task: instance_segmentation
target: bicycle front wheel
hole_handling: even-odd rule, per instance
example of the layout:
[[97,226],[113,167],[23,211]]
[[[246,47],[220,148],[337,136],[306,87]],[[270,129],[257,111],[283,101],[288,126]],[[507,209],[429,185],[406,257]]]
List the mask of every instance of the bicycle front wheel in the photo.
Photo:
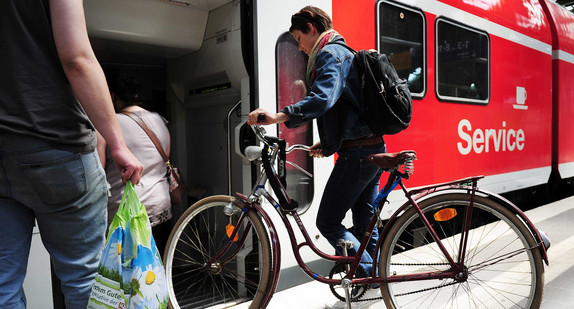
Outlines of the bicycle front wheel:
[[[243,212],[234,203],[236,198],[229,196],[213,196],[199,201],[190,207],[177,222],[169,238],[164,258],[170,299],[170,308],[226,308],[243,303],[249,304],[249,308],[259,308],[265,295],[271,274],[271,250],[267,231],[260,218],[254,211],[247,211],[242,224],[236,224]],[[234,230],[238,231],[237,236],[230,239]],[[225,253],[218,258],[214,259],[221,252]],[[228,250],[223,249],[230,244]]]
[[[424,279],[422,275],[420,280],[381,284],[382,294],[388,308],[539,308],[542,299],[544,280],[544,271],[542,259],[537,243],[524,223],[513,213],[495,201],[476,195],[470,217],[470,227],[466,243],[466,252],[462,262],[464,269],[455,279]],[[385,277],[399,278],[405,275],[448,272],[451,268],[442,252],[417,212],[411,206],[390,229],[381,248],[380,274]],[[469,209],[471,194],[453,193],[433,197],[423,201],[419,205],[428,221],[455,262],[459,261],[461,253],[461,238],[465,217]]]

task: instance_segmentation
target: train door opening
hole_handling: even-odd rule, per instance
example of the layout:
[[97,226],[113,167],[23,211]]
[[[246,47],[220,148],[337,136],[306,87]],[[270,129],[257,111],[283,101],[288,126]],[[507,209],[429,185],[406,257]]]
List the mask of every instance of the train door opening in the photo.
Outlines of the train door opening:
[[[171,137],[171,160],[180,170],[189,189],[186,200],[173,208],[172,226],[183,212],[196,200],[209,195],[221,194],[226,195],[244,191],[251,186],[251,167],[249,162],[236,154],[240,152],[235,136],[239,126],[250,109],[249,80],[242,56],[241,13],[241,0],[159,1],[155,0],[127,1],[103,0],[84,0],[88,32],[93,49],[105,72],[116,71],[128,71],[136,74],[142,86],[143,107],[166,117]],[[59,304],[60,291],[54,291],[52,298],[41,301],[55,304],[54,308],[62,308],[63,304]],[[30,295],[39,294],[31,285],[26,291]],[[41,266],[49,271],[50,266]],[[30,274],[32,281],[38,281]]]
[[[216,0],[194,2],[184,1],[179,5],[171,3],[162,4],[157,1],[142,1],[144,8],[135,9],[142,14],[138,19],[112,25],[119,29],[103,29],[98,22],[89,22],[110,13],[104,8],[88,0],[86,11],[90,38],[104,71],[130,71],[137,75],[142,85],[145,108],[158,113],[168,119],[171,138],[171,160],[180,170],[189,189],[188,200],[175,211],[175,216],[180,215],[188,205],[205,196],[216,194],[228,194],[243,190],[243,160],[236,153],[234,134],[249,106],[242,108],[241,100],[249,101],[249,79],[243,62],[241,50],[240,1]],[[165,11],[172,19],[158,17],[164,29],[149,31],[144,35],[153,36],[138,41],[129,35],[123,36],[115,34],[139,27],[150,28],[145,24],[154,22],[154,14]],[[178,33],[179,28],[195,28],[193,33]],[[245,178],[251,181],[251,175]],[[184,40],[191,42],[178,42]]]

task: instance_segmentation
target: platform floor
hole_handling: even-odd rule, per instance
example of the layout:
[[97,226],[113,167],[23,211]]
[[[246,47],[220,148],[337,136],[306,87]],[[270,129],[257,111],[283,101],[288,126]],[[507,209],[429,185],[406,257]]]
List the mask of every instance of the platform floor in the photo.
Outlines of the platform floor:
[[[550,265],[545,268],[545,290],[541,309],[574,309],[574,197],[571,197],[536,208],[526,212],[527,215],[537,228],[546,232],[550,237],[552,244],[548,252]],[[323,309],[328,305],[332,305],[336,300],[326,285],[313,281],[276,293],[267,308],[274,309],[292,308],[303,309]],[[366,308],[385,308],[383,301]]]

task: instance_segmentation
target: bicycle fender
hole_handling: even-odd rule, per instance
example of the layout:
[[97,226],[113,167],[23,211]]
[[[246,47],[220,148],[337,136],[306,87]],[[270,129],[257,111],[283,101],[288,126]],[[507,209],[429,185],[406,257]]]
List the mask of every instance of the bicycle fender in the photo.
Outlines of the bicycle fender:
[[261,305],[261,309],[266,308],[274,294],[277,284],[278,284],[281,266],[281,251],[280,244],[277,231],[271,219],[267,213],[263,210],[261,205],[255,203],[251,205],[252,207],[264,221],[268,228],[269,235],[271,239],[272,253],[272,272],[270,285],[267,290],[265,296]]
[[[493,200],[502,205],[520,218],[525,224],[530,231],[535,240],[539,245],[542,257],[547,267],[549,263],[547,252],[547,246],[549,247],[550,242],[547,235],[541,236],[540,232],[522,210],[505,198],[495,193],[483,189],[475,188],[476,193],[482,196]],[[448,185],[442,186],[431,186],[423,190],[417,190],[417,194],[411,197],[416,202],[424,199],[432,195],[433,196],[458,192],[462,190],[469,191],[473,190],[472,186],[457,185]],[[392,225],[399,215],[398,215],[412,206],[410,201],[407,201],[391,216],[385,225],[381,235],[384,235],[388,228]],[[380,237],[377,246],[377,253],[385,237]]]

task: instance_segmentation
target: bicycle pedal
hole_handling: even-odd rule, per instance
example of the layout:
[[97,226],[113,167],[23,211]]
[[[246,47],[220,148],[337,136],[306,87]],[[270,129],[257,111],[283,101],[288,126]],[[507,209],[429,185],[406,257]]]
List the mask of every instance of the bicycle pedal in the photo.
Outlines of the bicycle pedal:
[[354,246],[353,242],[349,240],[339,239],[338,238],[336,245],[343,248],[352,249]]

